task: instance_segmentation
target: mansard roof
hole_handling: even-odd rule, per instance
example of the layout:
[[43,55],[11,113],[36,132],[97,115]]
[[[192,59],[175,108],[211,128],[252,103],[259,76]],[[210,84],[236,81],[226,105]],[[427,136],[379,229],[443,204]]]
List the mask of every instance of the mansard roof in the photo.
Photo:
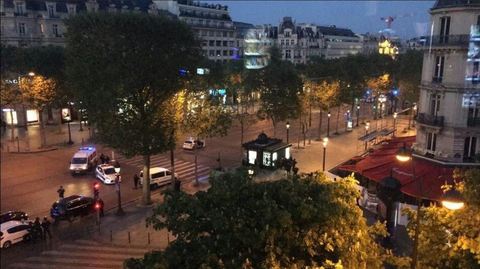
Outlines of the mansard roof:
[[437,0],[433,7],[432,6],[431,10],[445,8],[457,7],[470,6],[475,6],[480,7],[480,0]]
[[317,30],[324,35],[341,36],[355,37],[356,36],[352,31],[352,30],[345,28],[338,28],[335,26],[319,26],[318,25]]

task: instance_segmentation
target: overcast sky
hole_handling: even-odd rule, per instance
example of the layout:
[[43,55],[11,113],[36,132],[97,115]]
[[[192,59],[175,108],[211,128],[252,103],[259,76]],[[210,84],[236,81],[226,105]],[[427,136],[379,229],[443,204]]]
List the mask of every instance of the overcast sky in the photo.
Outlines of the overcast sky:
[[380,20],[381,17],[390,16],[397,16],[391,27],[401,38],[410,37],[414,37],[426,34],[429,21],[429,10],[436,1],[320,1],[240,1],[202,1],[209,3],[219,3],[223,5],[228,5],[230,14],[233,20],[257,24],[278,24],[284,16],[290,16],[298,23],[304,22],[309,23],[314,23],[322,25],[334,25],[351,29],[357,33],[376,33],[386,28],[386,24]]

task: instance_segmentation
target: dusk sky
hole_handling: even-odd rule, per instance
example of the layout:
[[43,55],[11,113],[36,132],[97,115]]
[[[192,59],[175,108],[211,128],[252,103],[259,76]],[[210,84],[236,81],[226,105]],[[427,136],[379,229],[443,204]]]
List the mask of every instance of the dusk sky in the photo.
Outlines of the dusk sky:
[[390,16],[398,16],[391,26],[401,38],[410,37],[414,37],[426,34],[429,20],[429,10],[436,1],[202,1],[209,3],[217,3],[228,6],[233,20],[257,24],[278,24],[284,16],[290,16],[298,23],[314,23],[322,25],[334,25],[351,29],[356,33],[376,33],[386,28],[385,23],[380,20],[381,17]]

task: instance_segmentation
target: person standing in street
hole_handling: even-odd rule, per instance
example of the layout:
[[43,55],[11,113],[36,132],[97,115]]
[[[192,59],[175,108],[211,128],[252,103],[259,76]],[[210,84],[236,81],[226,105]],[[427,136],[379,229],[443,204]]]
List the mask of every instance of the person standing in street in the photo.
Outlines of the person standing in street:
[[65,188],[64,190],[63,186],[59,186],[61,187],[57,190],[57,192],[59,196],[59,198],[64,198]]
[[101,163],[101,164],[105,164],[105,156],[102,152],[100,156],[100,158],[99,156]]
[[136,173],[135,174],[133,179],[134,181],[134,189],[137,189],[138,188],[138,184],[140,179]]
[[99,207],[100,212],[99,213],[100,217],[103,217],[104,215],[104,203],[102,199],[100,198],[99,197],[98,201],[100,208]]
[[46,216],[45,216],[42,221],[41,226],[43,229],[43,238],[45,241],[47,233],[50,240],[52,237],[50,230],[50,228],[49,228],[51,223],[50,222],[47,218]]
[[38,238],[39,239],[43,238],[42,232],[42,228],[39,217],[36,217],[36,218],[33,224],[32,231],[32,237],[34,244]]

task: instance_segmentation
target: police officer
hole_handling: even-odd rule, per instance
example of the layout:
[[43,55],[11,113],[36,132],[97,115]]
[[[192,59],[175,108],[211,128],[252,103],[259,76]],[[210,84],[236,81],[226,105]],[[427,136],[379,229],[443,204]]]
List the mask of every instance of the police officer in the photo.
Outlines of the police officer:
[[59,198],[64,198],[65,188],[64,190],[63,186],[59,186],[61,187],[57,190],[57,192],[59,196]]

